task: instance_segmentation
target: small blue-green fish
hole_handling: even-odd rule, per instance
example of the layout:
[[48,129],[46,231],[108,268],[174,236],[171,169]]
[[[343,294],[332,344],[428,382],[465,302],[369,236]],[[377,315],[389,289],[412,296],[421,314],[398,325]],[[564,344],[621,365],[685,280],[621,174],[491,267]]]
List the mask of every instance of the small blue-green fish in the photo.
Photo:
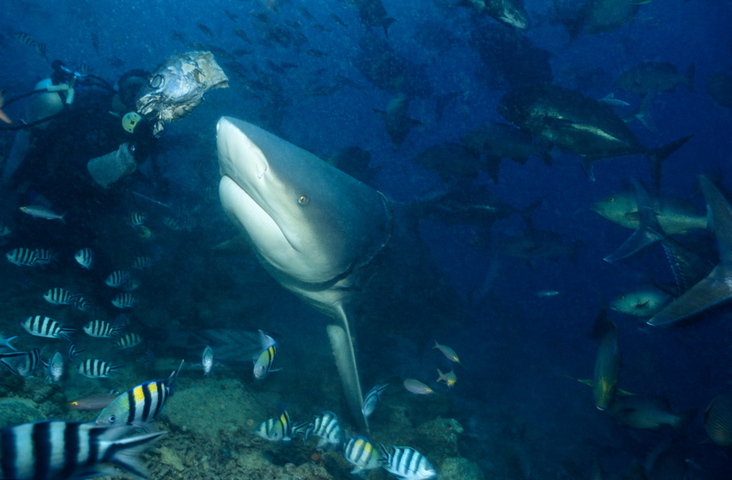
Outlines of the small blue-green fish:
[[458,356],[453,349],[448,346],[439,344],[436,340],[433,348],[440,350],[446,358],[453,362],[460,364],[460,360]]
[[9,227],[9,226],[2,222],[0,222],[0,237],[11,235],[12,231]]
[[272,369],[272,367],[277,350],[277,345],[273,338],[266,334],[261,330],[259,330],[262,351],[258,356],[254,363],[253,372],[255,379],[262,380],[271,372],[277,371],[280,369]]
[[74,258],[79,265],[86,269],[92,269],[94,264],[94,255],[92,249],[88,248],[83,248],[75,253]]
[[97,424],[110,426],[126,424],[130,425],[145,426],[153,422],[163,409],[168,399],[173,395],[175,382],[184,364],[182,360],[177,370],[172,372],[166,380],[156,380],[143,383],[119,395],[115,400],[102,410],[96,420]]
[[430,387],[423,383],[415,379],[406,379],[403,383],[406,390],[410,392],[415,394],[424,395],[432,394],[435,392]]
[[100,426],[90,422],[81,422],[58,420],[48,420],[32,423],[28,423],[6,428],[0,431],[0,477],[5,479],[24,480],[66,480],[86,478],[104,475],[117,475],[121,470],[137,478],[148,478],[147,470],[138,455],[166,432],[162,432],[133,436],[135,429],[130,427],[114,428]]
[[356,467],[350,473],[358,474],[366,470],[375,469],[381,467],[383,461],[380,453],[368,439],[362,436],[351,436],[345,445],[343,453],[346,460]]
[[389,472],[399,477],[403,480],[424,480],[437,477],[438,473],[430,461],[422,454],[413,448],[407,447],[391,446],[387,447],[382,444],[380,447],[385,461],[384,468]]
[[75,331],[74,329],[65,327],[59,322],[49,317],[40,315],[36,315],[27,318],[25,321],[21,322],[21,326],[29,333],[35,336],[49,338],[63,338],[67,340],[69,334]]
[[343,441],[343,433],[337,415],[330,411],[324,411],[314,416],[305,435],[305,441],[311,435],[321,437],[317,446],[319,449],[327,444],[336,447],[340,446]]
[[142,342],[142,338],[139,334],[135,333],[127,333],[118,340],[115,344],[115,346],[121,349],[127,349],[132,348],[138,345]]
[[56,351],[53,356],[49,363],[43,363],[46,367],[46,379],[47,383],[52,384],[59,383],[64,373],[64,364],[62,355],[57,351]]
[[364,405],[362,409],[362,412],[365,418],[368,418],[374,411],[380,399],[381,394],[388,386],[388,384],[381,384],[373,387],[366,395],[364,399]]
[[123,292],[114,297],[111,302],[113,306],[121,309],[132,308],[137,302],[137,297],[135,294],[128,292]]
[[18,208],[24,213],[32,217],[37,218],[51,220],[59,220],[63,223],[65,223],[64,214],[59,214],[46,207],[42,206],[22,206]]
[[107,378],[121,366],[113,366],[108,362],[98,359],[86,359],[77,366],[77,371],[88,378]]
[[554,290],[540,290],[534,294],[538,297],[551,297],[559,295],[561,292]]
[[255,429],[255,433],[262,438],[271,441],[288,441],[292,439],[293,433],[292,425],[288,411],[284,410],[280,416],[276,418],[271,418],[259,424]]

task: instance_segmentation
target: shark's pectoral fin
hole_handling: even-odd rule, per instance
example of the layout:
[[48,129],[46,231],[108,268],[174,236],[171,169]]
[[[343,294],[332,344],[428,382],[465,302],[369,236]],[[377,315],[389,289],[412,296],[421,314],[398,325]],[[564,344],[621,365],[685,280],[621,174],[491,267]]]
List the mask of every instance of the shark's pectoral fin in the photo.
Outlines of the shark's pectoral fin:
[[341,308],[340,324],[328,324],[327,330],[339,374],[350,412],[353,416],[359,430],[364,434],[369,434],[369,428],[366,418],[361,414],[364,404],[354,342],[350,332],[349,322],[344,312]]

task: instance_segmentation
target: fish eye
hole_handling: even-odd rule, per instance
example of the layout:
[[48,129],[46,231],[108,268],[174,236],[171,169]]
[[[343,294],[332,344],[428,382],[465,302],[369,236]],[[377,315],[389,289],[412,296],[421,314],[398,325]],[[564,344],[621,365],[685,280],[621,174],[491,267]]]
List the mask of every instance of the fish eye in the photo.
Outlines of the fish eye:
[[615,198],[613,197],[608,197],[607,201],[610,202],[614,202],[615,200]]
[[114,415],[110,415],[108,418],[108,423],[110,424],[114,424],[116,420],[116,416]]
[[165,83],[165,78],[161,75],[154,75],[149,81],[149,85],[150,87],[155,89],[163,87]]
[[307,195],[303,194],[302,196],[301,194],[297,201],[301,205],[305,205],[309,202],[309,198]]

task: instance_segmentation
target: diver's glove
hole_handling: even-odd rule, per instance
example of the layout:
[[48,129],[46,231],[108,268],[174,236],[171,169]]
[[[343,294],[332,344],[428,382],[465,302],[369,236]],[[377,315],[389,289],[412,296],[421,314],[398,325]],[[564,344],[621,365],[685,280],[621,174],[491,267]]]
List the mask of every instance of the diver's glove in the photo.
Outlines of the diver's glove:
[[87,164],[87,168],[91,176],[96,183],[104,188],[108,188],[114,183],[132,173],[136,170],[136,164],[134,156],[134,147],[128,143],[124,143],[117,150],[103,156],[92,159]]

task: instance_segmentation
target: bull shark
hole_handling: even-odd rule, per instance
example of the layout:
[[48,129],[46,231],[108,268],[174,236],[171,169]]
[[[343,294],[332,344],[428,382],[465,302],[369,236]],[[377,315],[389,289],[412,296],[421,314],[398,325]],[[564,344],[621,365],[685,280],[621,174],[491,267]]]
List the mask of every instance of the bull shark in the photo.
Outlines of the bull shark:
[[370,276],[370,265],[390,241],[393,229],[393,213],[390,204],[382,194],[351,177],[314,155],[252,124],[230,117],[222,117],[217,124],[217,143],[221,178],[218,191],[222,206],[235,225],[244,232],[263,266],[280,284],[332,319],[326,327],[349,408],[361,430],[368,432],[368,423],[362,414],[363,398],[356,356],[353,323],[353,301],[357,290]]
[[703,278],[678,298],[648,320],[648,325],[663,326],[684,320],[732,298],[732,206],[714,184],[704,176],[700,176],[699,180],[707,205],[709,223],[717,239],[720,262],[707,276]]

